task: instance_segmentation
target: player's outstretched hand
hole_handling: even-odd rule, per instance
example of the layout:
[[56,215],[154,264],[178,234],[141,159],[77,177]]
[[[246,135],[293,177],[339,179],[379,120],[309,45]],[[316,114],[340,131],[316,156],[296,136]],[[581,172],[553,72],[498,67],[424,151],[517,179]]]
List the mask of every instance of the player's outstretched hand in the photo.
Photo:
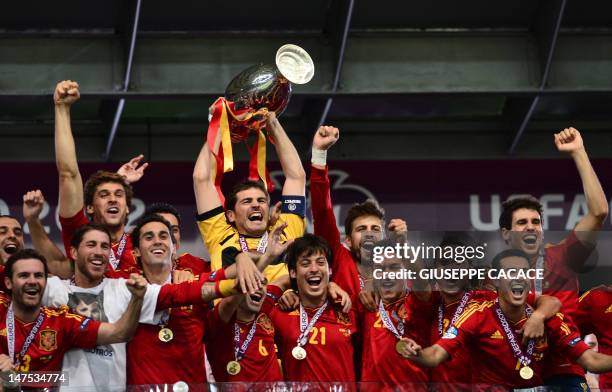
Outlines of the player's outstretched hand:
[[129,184],[135,183],[141,179],[144,174],[145,169],[148,167],[149,163],[142,163],[144,156],[142,153],[129,161],[120,167],[117,171],[118,174],[122,175]]
[[335,282],[330,282],[328,286],[328,294],[334,303],[341,304],[343,313],[348,313],[352,307],[352,303],[349,294],[338,286]]
[[282,202],[279,201],[274,205],[272,209],[270,209],[269,215],[268,226],[270,227],[274,227],[280,217],[281,212]]
[[281,310],[286,312],[294,310],[298,307],[300,302],[299,297],[295,291],[290,289],[285,291],[278,301],[278,305]]
[[414,358],[418,357],[422,347],[413,340],[409,338],[404,337],[400,340],[404,343],[402,344],[398,344],[398,350],[399,354],[408,359]]
[[194,280],[195,278],[194,274],[191,271],[187,270],[176,270],[172,272],[172,283],[177,284],[185,282],[190,282]]
[[253,293],[261,288],[265,279],[263,275],[259,270],[249,255],[243,252],[236,257],[236,278],[238,282],[242,293]]

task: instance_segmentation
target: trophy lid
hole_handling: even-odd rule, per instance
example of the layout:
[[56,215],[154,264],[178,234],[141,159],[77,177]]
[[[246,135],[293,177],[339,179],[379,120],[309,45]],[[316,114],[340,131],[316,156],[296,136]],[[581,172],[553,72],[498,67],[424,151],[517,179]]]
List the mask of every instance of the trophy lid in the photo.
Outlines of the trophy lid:
[[276,54],[276,64],[278,69],[285,78],[291,82],[297,84],[304,84],[309,82],[314,75],[314,64],[309,54],[302,48],[296,45],[290,44],[286,44],[279,48]]

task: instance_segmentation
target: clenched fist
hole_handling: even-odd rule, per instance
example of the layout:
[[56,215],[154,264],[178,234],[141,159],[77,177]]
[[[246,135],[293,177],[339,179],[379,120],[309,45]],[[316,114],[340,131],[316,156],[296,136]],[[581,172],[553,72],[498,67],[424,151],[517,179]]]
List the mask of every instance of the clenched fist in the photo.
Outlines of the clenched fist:
[[566,128],[558,133],[554,134],[554,139],[557,149],[561,152],[572,154],[579,151],[584,149],[583,141],[579,131],[571,126],[570,128]]
[[339,138],[339,129],[335,127],[331,126],[321,126],[316,132],[313,141],[313,147],[319,150],[327,150],[335,144]]
[[65,80],[58,83],[56,86],[54,93],[54,102],[56,106],[64,106],[68,107],[78,100],[80,97],[79,86],[77,82],[69,80]]
[[30,222],[38,219],[41,212],[43,208],[45,200],[43,195],[40,190],[34,190],[26,193],[23,197],[23,216],[26,222]]

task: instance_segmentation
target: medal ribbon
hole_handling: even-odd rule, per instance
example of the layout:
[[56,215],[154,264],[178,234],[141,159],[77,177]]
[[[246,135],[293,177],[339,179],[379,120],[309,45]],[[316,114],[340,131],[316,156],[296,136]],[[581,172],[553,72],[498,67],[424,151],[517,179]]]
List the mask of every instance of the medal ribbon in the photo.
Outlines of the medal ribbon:
[[[535,347],[535,340],[530,338],[526,353],[524,355],[522,349],[518,343],[517,338],[513,331],[510,327],[508,322],[499,305],[499,300],[496,300],[495,308],[495,312],[507,338],[507,340],[514,355],[524,366],[528,366],[531,362],[531,358]],[[534,311],[528,306],[525,311],[527,318],[529,318]]]
[[241,347],[240,344],[240,329],[238,323],[234,323],[234,339],[235,349],[234,347],[236,361],[240,361],[244,356],[254,336],[256,330],[257,324],[257,319],[255,319]]
[[327,300],[316,312],[313,316],[309,323],[308,316],[304,308],[300,302],[300,329],[301,333],[297,340],[297,346],[305,346],[308,340],[308,336],[314,325],[328,305]]
[[[266,231],[261,238],[257,246],[257,252],[262,254],[265,253],[267,247],[268,241],[268,232]],[[242,252],[248,253],[249,251],[248,245],[245,237],[241,234],[239,234],[239,242]]]
[[[450,321],[449,326],[454,325],[455,323],[462,314],[468,302],[471,297],[471,292],[465,292],[463,296]],[[442,300],[438,307],[438,332],[441,337],[444,333],[443,327],[444,311],[444,305]]]
[[15,326],[13,306],[11,302],[8,310],[6,322],[7,328],[7,339],[9,356],[15,364],[15,368],[19,367],[21,358],[23,358],[27,352],[30,346],[33,342],[45,318],[44,311],[41,309],[35,324],[29,334],[26,338],[19,353],[19,359],[15,362]]
[[109,260],[113,270],[117,270],[117,268],[120,262],[120,260],[125,250],[127,239],[128,238],[126,233],[123,233],[118,246],[117,249],[117,253],[114,252],[111,247],[111,251],[109,256]]
[[397,329],[391,320],[384,306],[383,301],[380,301],[379,306],[379,312],[382,321],[385,328],[389,330],[396,338],[401,340],[404,334],[404,325],[403,321],[399,318]]

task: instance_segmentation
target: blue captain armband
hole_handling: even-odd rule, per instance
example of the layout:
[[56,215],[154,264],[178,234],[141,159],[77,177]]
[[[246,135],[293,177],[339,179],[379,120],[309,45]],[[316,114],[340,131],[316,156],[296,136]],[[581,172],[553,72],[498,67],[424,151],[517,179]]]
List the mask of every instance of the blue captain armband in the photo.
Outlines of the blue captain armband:
[[288,213],[297,215],[303,217],[305,216],[305,196],[288,196],[282,195],[282,202],[281,213]]

